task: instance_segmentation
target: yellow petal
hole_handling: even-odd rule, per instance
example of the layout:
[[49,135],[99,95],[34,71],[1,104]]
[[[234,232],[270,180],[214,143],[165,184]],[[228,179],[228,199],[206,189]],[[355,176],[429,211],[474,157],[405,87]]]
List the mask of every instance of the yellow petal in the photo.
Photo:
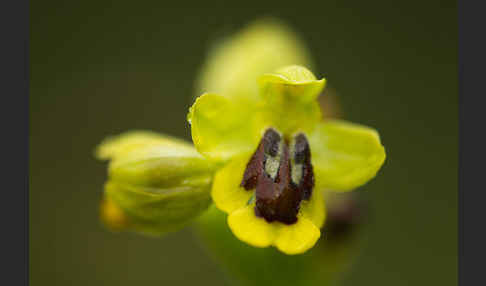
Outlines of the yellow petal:
[[192,144],[180,139],[170,136],[150,131],[140,130],[133,131],[129,131],[115,136],[111,136],[103,140],[103,141],[96,149],[96,157],[101,160],[105,160],[117,158],[134,150],[149,146],[170,147],[174,147],[190,149],[192,148]]
[[110,163],[108,168],[110,179],[132,185],[151,187],[156,189],[163,188],[163,189],[178,186],[194,185],[198,181],[206,181],[212,177],[217,166],[198,153],[195,148],[190,146],[170,145],[157,145],[140,146],[128,152],[116,156]]
[[374,177],[384,162],[386,156],[384,148],[380,142],[380,138],[376,130],[368,127],[339,120],[329,120],[319,124],[309,138],[309,142],[311,147],[312,159],[316,181],[316,188],[322,188],[335,191],[349,191],[364,184]]
[[308,219],[303,217],[299,217],[297,223],[290,225],[282,225],[279,232],[274,244],[278,249],[286,254],[290,255],[299,254],[303,253],[315,245],[320,236],[320,230]]
[[228,216],[228,225],[235,236],[242,241],[247,243],[255,247],[268,247],[274,242],[279,231],[280,223],[268,223],[262,218],[256,217],[254,210],[254,205],[252,204],[235,211]]
[[303,200],[301,203],[300,211],[302,214],[302,216],[310,220],[317,228],[321,228],[324,223],[326,214],[325,209],[325,205],[323,195],[323,191],[320,189],[314,187],[311,197],[309,201]]
[[198,79],[197,84],[198,95],[205,91],[216,92],[231,98],[240,97],[257,99],[259,95],[256,78],[265,73],[271,72],[280,67],[293,64],[298,64],[306,66],[311,65],[311,60],[307,49],[293,31],[283,23],[273,20],[265,19],[252,23],[234,35],[222,41],[211,50]]
[[190,110],[188,116],[188,120],[191,125],[191,133],[194,144],[199,153],[211,160],[219,162],[227,162],[233,157],[248,152],[252,152],[257,145],[267,124],[261,120],[255,102],[239,100],[233,100],[214,94],[206,93],[196,99]]
[[253,195],[254,191],[248,191],[241,187],[240,186],[247,163],[252,155],[252,154],[241,156],[234,159],[224,167],[217,172],[214,178],[211,194],[213,201],[218,208],[226,213],[230,213],[241,208],[246,206],[251,196]]
[[228,217],[228,225],[235,236],[242,241],[247,243],[255,247],[267,247],[273,245],[277,247],[282,252],[289,255],[299,254],[303,253],[315,245],[320,236],[320,229],[314,225],[312,221],[300,215],[297,222],[291,225],[287,225],[279,222],[268,223],[262,218],[256,216],[254,212],[254,203],[235,211]]
[[100,212],[100,219],[104,222],[106,226],[115,231],[124,229],[128,224],[128,219],[122,209],[118,205],[108,198],[104,198],[101,203]]
[[265,74],[259,77],[258,81],[262,95],[267,99],[270,99],[267,97],[282,97],[297,104],[301,104],[305,102],[309,102],[315,100],[320,94],[324,88],[326,81],[325,79],[317,80],[313,73],[303,66],[292,65],[281,68],[275,72]]

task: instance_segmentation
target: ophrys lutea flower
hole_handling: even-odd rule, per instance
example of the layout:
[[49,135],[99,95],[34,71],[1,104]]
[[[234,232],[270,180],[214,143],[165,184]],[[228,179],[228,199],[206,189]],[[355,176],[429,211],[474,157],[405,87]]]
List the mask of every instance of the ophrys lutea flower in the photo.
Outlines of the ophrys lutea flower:
[[198,152],[210,161],[220,166],[215,173],[211,189],[212,200],[218,208],[228,214],[228,225],[236,237],[249,244],[258,247],[274,246],[284,253],[291,254],[303,253],[314,245],[320,236],[320,229],[325,222],[324,190],[343,191],[351,190],[365,183],[373,177],[384,162],[385,153],[377,132],[370,128],[342,121],[330,120],[323,122],[317,98],[325,86],[325,79],[318,80],[307,68],[299,66],[289,66],[258,78],[259,94],[230,95],[206,93],[199,97],[191,108],[188,117],[190,123],[193,142]]

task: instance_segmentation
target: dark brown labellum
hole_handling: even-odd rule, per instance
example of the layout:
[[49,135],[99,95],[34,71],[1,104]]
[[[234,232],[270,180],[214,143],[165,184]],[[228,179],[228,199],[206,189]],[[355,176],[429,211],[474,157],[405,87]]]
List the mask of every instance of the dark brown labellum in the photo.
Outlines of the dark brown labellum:
[[310,149],[306,136],[302,134],[295,136],[290,144],[280,136],[280,134],[273,129],[268,129],[265,133],[256,150],[247,165],[241,184],[246,190],[256,189],[255,194],[255,214],[263,218],[269,222],[278,221],[287,224],[294,224],[297,220],[297,215],[300,207],[301,201],[310,199],[314,185],[313,169],[311,164]]
[[299,182],[296,183],[303,193],[303,199],[307,200],[310,199],[314,185],[314,178],[313,169],[311,161],[310,147],[306,138],[303,134],[300,134],[295,137],[295,150],[294,159],[295,167],[302,168],[301,178]]

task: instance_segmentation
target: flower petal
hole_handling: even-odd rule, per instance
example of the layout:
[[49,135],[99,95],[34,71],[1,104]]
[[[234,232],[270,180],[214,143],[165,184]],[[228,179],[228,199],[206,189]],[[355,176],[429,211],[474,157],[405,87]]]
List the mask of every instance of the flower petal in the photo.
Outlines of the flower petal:
[[299,131],[308,133],[312,132],[313,128],[320,122],[321,117],[321,113],[319,105],[316,99],[323,89],[325,84],[325,79],[317,80],[313,74],[307,69],[301,66],[294,66],[282,67],[274,73],[262,75],[259,79],[260,91],[264,104],[262,109],[263,117],[270,124],[285,134],[291,134]]
[[109,168],[109,179],[105,186],[105,191],[101,206],[101,218],[108,227],[115,230],[128,230],[153,235],[161,235],[181,228],[203,212],[211,203],[210,192],[212,180],[217,165],[209,161],[196,151],[192,144],[175,138],[145,131],[133,131],[105,140],[97,149],[97,156],[101,159],[110,159]]
[[309,138],[311,149],[312,162],[316,179],[316,189],[323,188],[329,189],[335,191],[347,191],[362,185],[374,177],[382,165],[386,157],[384,148],[381,144],[378,133],[373,129],[368,127],[338,120],[330,120],[319,124]]
[[289,255],[299,254],[303,253],[315,245],[320,236],[320,232],[319,228],[314,225],[310,220],[303,217],[299,217],[298,221],[294,224],[290,225],[281,225],[280,230],[274,244],[279,250]]
[[108,181],[105,185],[104,202],[101,209],[101,219],[111,228],[117,230],[128,230],[150,235],[162,235],[168,232],[178,230],[189,223],[208,208],[211,202],[209,191],[211,180],[207,180],[205,184],[199,183],[195,185],[170,188],[152,188],[121,183],[114,181]]
[[311,102],[301,105],[296,105],[287,100],[282,100],[280,101],[271,103],[267,102],[262,110],[262,122],[265,122],[267,126],[271,126],[285,134],[293,134],[298,132],[311,133],[320,121],[321,117],[321,113],[319,105],[317,102]]
[[241,97],[259,99],[258,88],[256,77],[286,65],[295,64],[310,65],[311,61],[307,49],[294,32],[282,23],[268,19],[255,22],[233,36],[221,42],[211,50],[208,59],[205,63],[198,79],[197,86],[198,95],[204,92],[213,92],[218,93],[225,97]]
[[312,247],[317,241],[320,236],[320,229],[314,225],[312,221],[300,215],[298,221],[294,224],[288,225],[278,222],[267,223],[264,218],[256,217],[253,203],[233,212],[228,217],[228,225],[235,236],[242,241],[247,243],[255,247],[267,247],[273,245],[277,247],[283,253],[290,255],[303,253]]
[[240,186],[246,166],[252,154],[241,156],[232,160],[225,166],[216,173],[213,182],[211,194],[213,201],[218,208],[226,213],[230,213],[241,208],[246,206],[254,192],[245,190],[244,188]]
[[168,146],[177,146],[183,148],[192,148],[193,145],[183,140],[166,135],[153,132],[151,131],[137,130],[135,131],[130,131],[119,135],[106,138],[96,149],[96,157],[101,160],[113,159],[127,153],[139,148],[157,145],[161,147]]
[[233,212],[228,217],[228,224],[234,235],[239,239],[255,247],[268,247],[274,242],[279,232],[280,224],[278,223],[268,223],[262,218],[256,217],[254,210],[254,204],[251,204]]
[[305,200],[301,201],[300,211],[302,214],[302,216],[310,220],[316,227],[320,228],[323,226],[326,216],[324,199],[323,194],[323,190],[321,189],[314,188],[311,196],[309,201]]
[[238,154],[253,151],[262,135],[264,124],[258,117],[255,104],[249,101],[233,100],[214,94],[205,94],[197,98],[190,110],[188,116],[188,120],[191,124],[191,132],[193,141],[198,151],[209,159],[217,161],[226,161],[230,158]]
[[274,73],[263,74],[258,80],[261,92],[264,97],[271,97],[280,96],[295,100],[300,103],[309,102],[316,99],[324,89],[326,81],[325,79],[317,80],[313,73],[304,67],[295,65],[283,67]]
[[122,155],[118,155],[110,162],[108,170],[110,179],[115,181],[133,185],[157,188],[166,188],[191,184],[197,184],[200,180],[205,181],[212,176],[216,168],[216,165],[199,154],[194,147],[190,146],[170,145],[164,145],[152,144],[154,145],[140,146]]

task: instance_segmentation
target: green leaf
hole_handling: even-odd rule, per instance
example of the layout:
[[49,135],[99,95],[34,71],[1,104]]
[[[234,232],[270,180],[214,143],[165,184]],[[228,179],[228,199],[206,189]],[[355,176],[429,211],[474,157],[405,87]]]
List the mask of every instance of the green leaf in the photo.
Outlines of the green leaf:
[[351,190],[364,184],[374,177],[384,162],[386,156],[384,147],[381,144],[378,133],[374,129],[364,126],[338,120],[330,120],[319,124],[315,131],[310,135],[309,140],[317,188],[323,188],[335,191],[346,191]]

